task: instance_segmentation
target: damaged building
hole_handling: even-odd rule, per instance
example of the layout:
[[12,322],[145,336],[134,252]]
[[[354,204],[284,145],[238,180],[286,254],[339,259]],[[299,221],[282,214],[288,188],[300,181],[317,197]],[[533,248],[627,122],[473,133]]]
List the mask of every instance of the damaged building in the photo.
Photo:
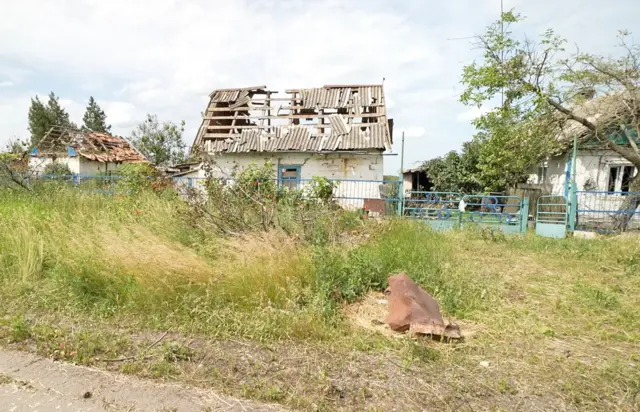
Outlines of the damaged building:
[[149,163],[147,159],[129,142],[125,138],[100,132],[86,131],[54,126],[45,135],[31,151],[30,155],[29,166],[38,173],[42,173],[48,164],[53,163],[65,164],[74,175],[90,176],[115,174],[118,167],[124,163]]
[[[288,89],[283,92],[273,91],[264,86],[214,90],[205,109],[202,122],[193,145],[211,155],[218,166],[215,170],[221,178],[229,178],[235,168],[243,168],[252,163],[262,164],[266,161],[272,161],[279,184],[290,187],[301,188],[307,180],[315,176],[343,180],[337,189],[339,197],[364,198],[380,198],[380,189],[375,181],[383,181],[383,153],[391,150],[393,122],[388,119],[382,85],[327,85],[322,87],[303,89]],[[204,171],[197,167],[181,174],[186,177],[204,177]]]

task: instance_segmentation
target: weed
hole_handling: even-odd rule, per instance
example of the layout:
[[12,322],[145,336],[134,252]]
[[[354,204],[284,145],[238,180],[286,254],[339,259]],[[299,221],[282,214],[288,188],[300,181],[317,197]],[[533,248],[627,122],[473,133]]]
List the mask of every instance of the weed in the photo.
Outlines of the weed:
[[30,325],[27,322],[22,315],[17,315],[19,316],[14,317],[11,323],[10,341],[15,343],[24,341],[30,338],[32,334]]

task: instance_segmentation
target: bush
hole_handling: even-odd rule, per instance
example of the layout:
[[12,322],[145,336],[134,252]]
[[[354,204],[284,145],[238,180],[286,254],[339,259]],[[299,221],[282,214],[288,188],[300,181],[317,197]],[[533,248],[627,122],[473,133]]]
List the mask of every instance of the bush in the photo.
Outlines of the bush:
[[119,176],[118,187],[119,190],[128,194],[138,194],[146,190],[151,190],[154,186],[154,180],[158,178],[158,171],[150,165],[142,163],[132,163],[130,164],[124,164],[119,167],[117,171]]
[[43,171],[43,174],[55,177],[71,176],[72,173],[68,165],[64,163],[58,163],[54,161],[46,165]]
[[306,189],[307,191],[307,195],[312,199],[316,199],[323,203],[327,204],[333,200],[333,193],[339,183],[333,182],[324,177],[320,177],[314,176],[309,184]]

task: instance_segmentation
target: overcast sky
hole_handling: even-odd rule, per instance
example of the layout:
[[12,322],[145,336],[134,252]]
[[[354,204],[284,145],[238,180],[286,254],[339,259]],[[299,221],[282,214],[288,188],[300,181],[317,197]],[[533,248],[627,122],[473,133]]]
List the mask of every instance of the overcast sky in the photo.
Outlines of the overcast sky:
[[[465,37],[477,34],[500,15],[500,0],[184,0],[0,0],[0,144],[15,136],[27,139],[27,115],[31,97],[55,92],[76,123],[80,123],[89,95],[93,95],[105,110],[116,134],[127,136],[147,112],[157,114],[161,120],[186,121],[185,141],[191,144],[212,89],[264,84],[271,89],[310,87],[342,83],[380,83],[384,77],[389,116],[395,119],[394,152],[399,152],[401,131],[406,130],[405,167],[456,149],[475,132],[470,122],[481,110],[458,104],[460,69],[480,56]],[[504,0],[506,10],[512,7],[528,17],[521,29],[532,35],[551,27],[585,51],[607,54],[613,51],[617,29],[636,29],[640,12],[640,0]],[[397,173],[400,165],[399,156],[385,158],[385,173]]]

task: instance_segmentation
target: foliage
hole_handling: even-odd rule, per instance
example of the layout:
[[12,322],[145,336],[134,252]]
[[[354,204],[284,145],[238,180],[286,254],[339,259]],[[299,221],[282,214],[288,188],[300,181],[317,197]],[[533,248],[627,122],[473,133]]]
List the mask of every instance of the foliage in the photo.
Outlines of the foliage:
[[154,179],[158,178],[158,170],[147,164],[130,163],[119,166],[117,171],[119,178],[117,184],[118,191],[132,195],[137,195],[144,191],[152,189],[154,184]]
[[44,175],[55,176],[60,177],[73,175],[69,167],[66,163],[60,163],[55,161],[47,164],[44,168],[43,173]]
[[147,114],[145,121],[138,125],[132,133],[131,139],[133,144],[156,166],[167,166],[183,162],[185,158],[185,144],[182,138],[184,130],[185,122],[182,120],[179,126],[169,121],[165,122],[161,124],[156,115]]
[[[620,45],[624,56],[618,58],[597,56],[578,51],[569,58],[560,58],[566,43],[551,30],[543,32],[538,43],[527,38],[517,39],[510,27],[524,20],[520,14],[509,11],[502,14],[501,19],[489,26],[484,34],[477,37],[477,44],[484,54],[481,64],[475,62],[463,68],[462,82],[466,88],[461,97],[462,102],[469,105],[492,104],[501,94],[504,100],[497,108],[474,121],[479,133],[474,138],[482,142],[483,151],[478,165],[484,175],[497,182],[493,186],[508,185],[518,181],[535,162],[555,151],[560,146],[556,138],[561,127],[570,123],[583,125],[587,132],[604,146],[614,151],[640,168],[640,152],[631,138],[629,144],[618,144],[609,138],[612,130],[627,132],[640,126],[640,47],[631,43],[629,32],[620,32]],[[595,97],[595,102],[609,102],[603,109],[610,118],[606,121],[594,123],[586,119],[600,111],[585,113],[585,95],[589,98]]]
[[106,124],[106,114],[100,107],[93,97],[92,95],[89,99],[83,118],[83,123],[82,130],[89,130],[99,132],[109,133],[111,129],[111,125]]
[[[637,410],[634,396],[638,388],[637,346],[640,339],[640,315],[637,310],[640,243],[629,237],[603,240],[551,239],[528,236],[509,236],[483,241],[483,234],[467,231],[440,233],[427,230],[422,223],[394,220],[360,222],[325,244],[310,243],[305,236],[288,236],[276,230],[229,238],[187,219],[183,211],[192,209],[178,198],[158,196],[144,191],[132,197],[106,196],[57,185],[44,185],[33,190],[0,197],[0,341],[25,341],[22,347],[56,359],[148,376],[166,377],[238,396],[260,398],[267,388],[286,394],[276,400],[296,410],[447,410],[460,388],[467,394],[484,394],[460,400],[469,410],[516,409],[523,405],[550,411],[564,406],[577,410]],[[444,319],[458,323],[465,337],[463,345],[439,343],[391,332],[382,325],[388,308],[380,300],[387,276],[403,270],[438,300]],[[305,219],[318,218],[322,227],[329,227],[324,215],[305,215]],[[333,210],[332,215],[342,218],[348,213]],[[478,380],[479,369],[492,372]],[[577,362],[578,356],[598,362]],[[415,386],[416,378],[426,384]]]
[[316,199],[326,204],[330,203],[332,201],[334,192],[338,185],[338,183],[330,180],[324,177],[313,176],[306,188],[308,196],[312,199]]
[[478,167],[478,159],[480,154],[481,146],[478,141],[464,142],[460,155],[453,150],[444,156],[429,160],[423,163],[422,167],[432,184],[435,191],[448,192],[475,193],[480,192],[485,188],[483,184],[484,180]]
[[268,161],[261,166],[254,162],[239,171],[236,169],[233,174],[232,178],[237,186],[238,190],[247,198],[253,198],[259,200],[263,200],[273,198],[276,193],[277,187],[275,179],[275,170],[272,162]]
[[31,134],[31,145],[35,146],[49,130],[52,126],[59,126],[63,127],[78,128],[70,119],[69,115],[59,103],[59,98],[52,92],[48,95],[48,100],[46,105],[40,100],[39,96],[32,98],[28,116],[28,127]]
[[26,141],[21,140],[17,138],[12,138],[14,139],[10,139],[6,145],[5,152],[17,155],[21,155],[25,153],[28,149],[29,143]]

